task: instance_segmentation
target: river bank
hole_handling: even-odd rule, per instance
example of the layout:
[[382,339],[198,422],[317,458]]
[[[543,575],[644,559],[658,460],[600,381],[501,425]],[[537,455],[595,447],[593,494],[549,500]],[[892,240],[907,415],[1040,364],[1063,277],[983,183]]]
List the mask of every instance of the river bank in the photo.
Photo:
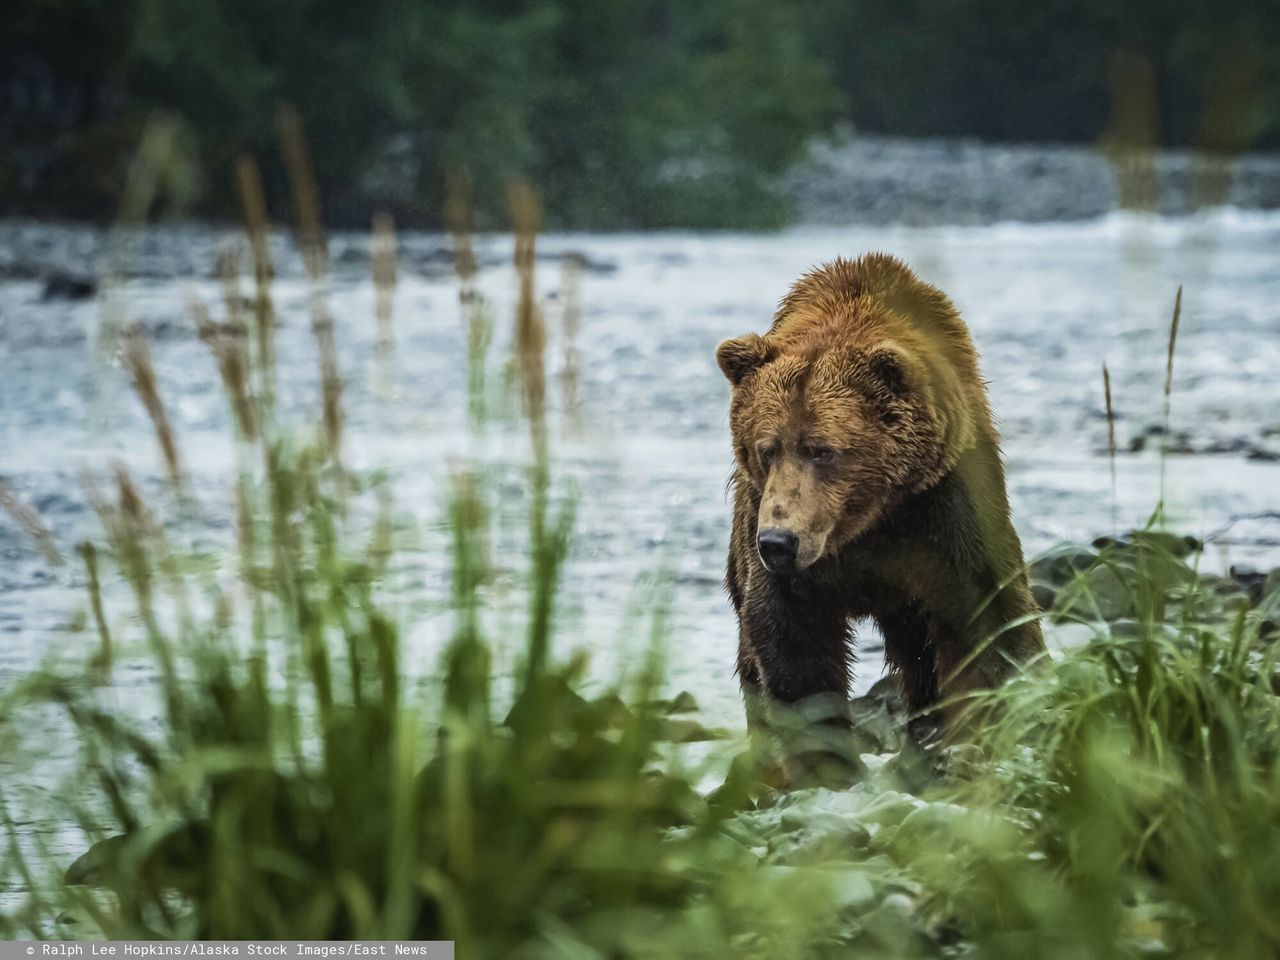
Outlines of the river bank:
[[1125,208],[1145,209],[1167,216],[1184,216],[1209,206],[1228,205],[1242,209],[1265,210],[1280,208],[1280,154],[1262,153],[1219,159],[1185,150],[1153,152],[1122,157],[1099,148],[1073,145],[988,143],[974,140],[914,139],[860,135],[814,142],[807,157],[782,179],[782,190],[798,224],[834,226],[845,224],[941,224],[980,225],[1004,221],[1041,222],[1091,219]]

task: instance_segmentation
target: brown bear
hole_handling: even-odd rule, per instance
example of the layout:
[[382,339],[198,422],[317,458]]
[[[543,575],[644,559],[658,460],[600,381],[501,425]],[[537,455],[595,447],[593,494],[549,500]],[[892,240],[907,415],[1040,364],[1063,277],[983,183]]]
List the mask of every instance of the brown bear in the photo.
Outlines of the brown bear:
[[946,732],[967,694],[1000,684],[1022,665],[1046,653],[1034,601],[1028,587],[1019,539],[1011,522],[997,434],[969,332],[950,300],[892,256],[872,253],[854,261],[838,259],[803,276],[782,300],[767,335],[750,334],[720,343],[716,361],[732,384],[731,427],[735,458],[733,519],[726,585],[739,619],[738,671],[752,731],[764,730],[783,713],[770,705],[805,703],[822,713],[828,737],[848,730],[847,688],[853,655],[851,621],[870,616],[883,632],[887,660],[917,721],[913,731]]

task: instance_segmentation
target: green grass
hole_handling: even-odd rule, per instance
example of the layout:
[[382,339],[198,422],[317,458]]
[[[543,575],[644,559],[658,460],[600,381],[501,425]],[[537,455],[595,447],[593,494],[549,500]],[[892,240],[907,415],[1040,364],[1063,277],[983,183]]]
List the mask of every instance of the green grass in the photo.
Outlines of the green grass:
[[[495,485],[483,461],[461,466],[452,478],[443,515],[451,552],[453,636],[429,678],[409,675],[384,578],[397,543],[383,482],[342,468],[340,387],[329,382],[315,429],[280,423],[275,413],[270,266],[257,262],[258,288],[242,336],[203,326],[224,378],[239,445],[236,576],[221,584],[189,560],[121,467],[96,495],[104,540],[80,549],[90,589],[86,622],[100,637],[85,663],[53,665],[1,694],[0,749],[38,756],[54,710],[78,750],[72,774],[46,814],[78,823],[97,843],[62,882],[67,856],[42,846],[22,811],[31,798],[21,783],[0,784],[5,899],[0,935],[328,939],[379,938],[457,939],[462,957],[943,957],[1267,956],[1280,952],[1280,685],[1268,623],[1280,601],[1242,602],[1196,571],[1188,543],[1152,528],[1065,568],[1050,619],[1088,624],[1092,641],[1063,655],[1054,671],[1022,678],[993,693],[974,743],[929,758],[897,749],[901,734],[866,700],[860,714],[881,744],[867,780],[847,791],[770,791],[747,750],[719,768],[695,762],[677,743],[701,734],[687,702],[663,700],[661,601],[642,666],[589,700],[582,695],[584,663],[555,615],[572,532],[573,498],[557,484],[546,419],[542,321],[532,292],[536,203],[515,192],[522,291],[512,372],[530,433],[526,633],[511,677],[500,677],[485,604]],[[172,484],[165,511],[186,503],[180,456],[144,349],[135,341],[126,370],[154,422]],[[474,295],[463,298],[472,360],[468,406],[477,432],[489,418],[491,317]],[[121,702],[110,682],[124,661],[141,655],[155,668],[158,704]],[[111,605],[98,586],[112,580],[130,585],[131,610]],[[252,237],[262,238],[251,171],[242,171]],[[319,295],[312,305],[322,356],[330,350]],[[699,791],[709,769],[720,769],[722,787]]]

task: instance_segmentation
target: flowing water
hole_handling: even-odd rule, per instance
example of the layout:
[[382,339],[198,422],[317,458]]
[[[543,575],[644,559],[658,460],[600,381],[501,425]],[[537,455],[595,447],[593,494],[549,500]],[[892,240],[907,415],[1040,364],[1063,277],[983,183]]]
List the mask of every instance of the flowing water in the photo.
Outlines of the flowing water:
[[[541,239],[538,284],[550,332],[551,398],[559,406],[565,370],[563,257],[580,260],[579,418],[557,416],[556,473],[575,490],[578,519],[562,597],[560,643],[589,650],[600,676],[634,660],[647,645],[646,606],[670,598],[669,649],[673,687],[691,690],[713,723],[741,725],[733,668],[736,624],[720,583],[729,529],[727,387],[713,359],[719,339],[767,327],[774,304],[799,272],[828,258],[879,249],[897,254],[953,297],[972,329],[1001,428],[1014,516],[1029,554],[1144,523],[1164,490],[1171,525],[1208,540],[1204,566],[1280,564],[1280,526],[1275,509],[1280,443],[1280,214],[1224,209],[1182,220],[1124,214],[1071,223],[953,227],[804,228],[778,234],[553,235]],[[0,223],[0,476],[43,516],[64,556],[99,529],[80,482],[81,473],[120,458],[160,502],[163,471],[150,424],[103,344],[102,323],[143,325],[200,509],[189,543],[212,555],[215,577],[231,572],[229,504],[235,456],[225,399],[208,349],[196,338],[189,303],[194,296],[222,310],[217,255],[239,237],[231,228],[165,227],[135,238],[79,228]],[[368,237],[341,233],[332,238],[328,294],[345,382],[346,463],[388,471],[405,547],[387,585],[408,632],[411,660],[426,668],[449,632],[447,532],[441,527],[448,473],[479,448],[499,467],[504,522],[496,539],[491,629],[507,647],[519,644],[520,601],[505,591],[527,562],[520,523],[526,495],[527,434],[514,417],[498,418],[478,441],[468,428],[466,331],[442,236],[401,235],[392,370],[380,369]],[[0,682],[9,682],[53,650],[88,650],[93,631],[72,629],[85,604],[78,565],[51,566],[8,518],[0,518]],[[276,245],[281,398],[301,423],[318,411],[318,367],[302,267],[281,236]],[[479,286],[496,323],[489,367],[496,382],[509,356],[515,285],[507,236],[481,237]],[[1174,369],[1168,443],[1181,453],[1159,456],[1169,319],[1179,284],[1185,291]],[[1112,484],[1102,383],[1102,363],[1110,368],[1120,454]],[[120,278],[91,292],[48,286],[50,274],[93,277],[112,271]],[[883,669],[869,632],[855,685],[865,689]],[[153,676],[141,665],[119,682],[147,689]],[[637,587],[669,573],[670,589]],[[119,605],[112,621],[127,628],[127,607]]]

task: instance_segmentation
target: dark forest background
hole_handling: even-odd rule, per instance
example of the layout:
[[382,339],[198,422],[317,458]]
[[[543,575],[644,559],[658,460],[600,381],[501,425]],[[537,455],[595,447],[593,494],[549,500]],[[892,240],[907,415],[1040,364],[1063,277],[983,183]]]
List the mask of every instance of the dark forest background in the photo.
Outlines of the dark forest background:
[[505,183],[519,177],[538,185],[553,224],[578,227],[751,226],[777,223],[786,214],[770,187],[812,138],[844,124],[859,132],[1019,141],[1184,146],[1227,154],[1280,146],[1280,4],[1275,0],[930,0],[822,0],[802,5],[773,0],[300,0],[6,0],[0,29],[0,214],[108,219],[117,214],[131,156],[148,124],[163,119],[181,164],[165,184],[164,205],[171,214],[222,217],[234,213],[233,162],[245,154],[259,161],[274,208],[288,203],[277,135],[282,104],[297,109],[309,138],[328,221],[361,224],[376,209],[389,208],[401,223],[439,224],[449,176],[470,178],[481,224],[501,222]]

